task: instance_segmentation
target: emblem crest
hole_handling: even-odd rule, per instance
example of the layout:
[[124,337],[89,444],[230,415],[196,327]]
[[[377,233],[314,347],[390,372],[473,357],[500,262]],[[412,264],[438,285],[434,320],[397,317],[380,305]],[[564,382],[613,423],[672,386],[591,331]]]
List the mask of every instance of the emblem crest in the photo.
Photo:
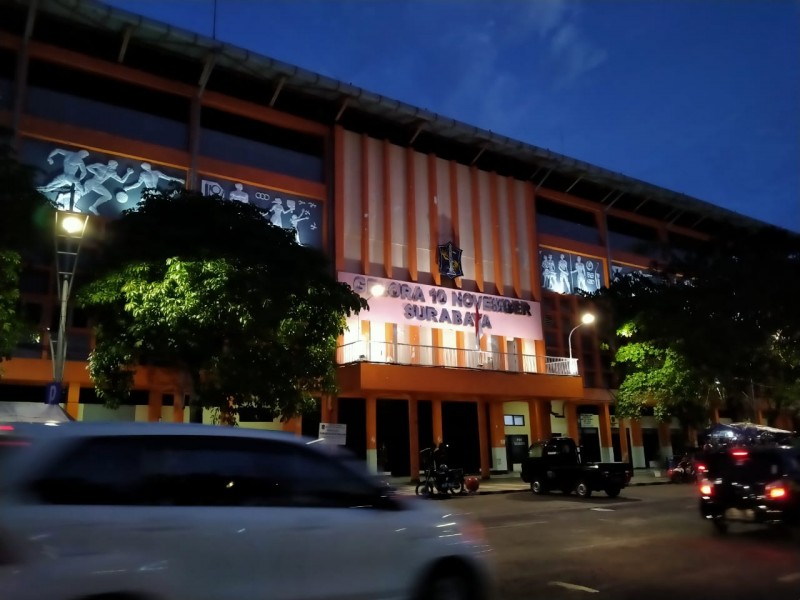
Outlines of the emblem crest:
[[452,279],[463,276],[463,272],[461,260],[462,253],[462,249],[458,248],[451,241],[438,246],[438,265],[441,275],[445,276]]

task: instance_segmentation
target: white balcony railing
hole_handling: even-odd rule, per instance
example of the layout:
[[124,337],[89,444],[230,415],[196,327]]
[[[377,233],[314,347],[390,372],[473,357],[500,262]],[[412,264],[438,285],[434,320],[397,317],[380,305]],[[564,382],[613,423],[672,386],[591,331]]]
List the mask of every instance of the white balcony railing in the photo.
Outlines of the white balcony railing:
[[527,373],[539,373],[566,376],[578,376],[578,359],[498,352],[469,349],[404,344],[391,342],[373,341],[368,342],[361,340],[337,347],[337,364],[341,365],[362,362],[425,366],[433,366],[459,368],[484,369],[499,371]]

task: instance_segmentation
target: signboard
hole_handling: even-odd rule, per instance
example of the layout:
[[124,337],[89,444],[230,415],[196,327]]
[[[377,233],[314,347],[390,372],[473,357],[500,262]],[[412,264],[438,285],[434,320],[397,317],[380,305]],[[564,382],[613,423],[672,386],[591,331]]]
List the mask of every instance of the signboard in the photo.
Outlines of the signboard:
[[140,201],[145,190],[150,189],[168,191],[182,188],[185,182],[185,172],[180,170],[150,162],[89,150],[79,147],[27,139],[23,143],[20,161],[35,168],[34,182],[38,190],[54,202],[62,210],[72,210],[114,218],[119,217],[124,210],[135,208]]
[[59,382],[52,382],[47,385],[46,390],[46,394],[45,403],[49,405],[56,405],[61,403],[62,399],[62,384]]
[[323,440],[323,443],[333,445],[346,445],[346,424],[319,423],[318,439]]
[[229,180],[214,176],[201,175],[201,194],[208,196],[217,195],[229,200],[253,204],[267,211],[269,220],[281,228],[294,230],[297,242],[302,245],[322,249],[322,223],[323,211],[321,202],[269,188],[255,186],[233,180]]
[[599,425],[599,420],[598,415],[590,414],[586,414],[584,413],[579,415],[581,428],[597,428]]
[[572,294],[579,290],[590,293],[599,290],[603,285],[603,262],[598,259],[551,249],[541,246],[539,251],[541,267],[541,285],[543,289],[563,294]]
[[[540,305],[535,302],[479,293],[465,292],[460,290],[340,272],[337,280],[348,284],[356,293],[368,298],[369,311],[362,313],[362,317],[377,322],[426,326],[444,329],[474,331],[478,337],[487,334],[535,340],[543,339],[541,324]],[[379,296],[367,297],[375,284],[382,284],[385,292]]]

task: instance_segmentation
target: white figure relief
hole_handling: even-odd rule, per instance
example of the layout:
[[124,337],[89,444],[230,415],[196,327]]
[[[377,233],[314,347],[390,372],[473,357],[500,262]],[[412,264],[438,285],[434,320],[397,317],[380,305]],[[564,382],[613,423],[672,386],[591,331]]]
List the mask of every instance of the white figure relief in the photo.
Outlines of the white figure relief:
[[578,256],[572,272],[576,275],[576,287],[583,291],[588,292],[590,291],[589,287],[587,283],[586,272],[586,266],[582,261],[582,257]]
[[123,188],[125,193],[124,200],[121,200],[121,193],[117,193],[117,200],[121,202],[127,201],[127,192],[142,186],[143,190],[153,189],[157,189],[159,181],[162,179],[169,182],[175,182],[182,185],[186,182],[180,178],[170,176],[158,170],[152,168],[151,163],[144,162],[140,165],[142,170],[136,182],[126,186]]
[[[92,192],[98,193],[98,197],[88,210],[97,216],[99,213],[97,208],[112,198],[112,194],[103,184],[110,179],[123,183],[133,173],[133,169],[128,168],[124,176],[120,176],[116,171],[118,164],[116,160],[109,160],[106,164],[96,163],[87,167],[88,171],[94,176],[84,183],[84,194]],[[120,197],[124,198],[121,202],[127,201],[127,193],[121,192],[117,194],[118,202]],[[124,197],[119,195],[124,193]]]
[[235,189],[229,193],[229,200],[242,202],[245,203],[249,203],[249,194],[243,190],[243,184],[238,182],[234,184]]
[[283,209],[283,202],[281,198],[275,198],[272,202],[272,204],[269,210],[271,223],[279,227],[283,228],[283,222],[282,215],[294,211],[293,201],[287,201],[287,204],[292,203],[292,208]]
[[557,283],[557,279],[554,266],[551,255],[543,255],[542,268],[543,283],[545,288],[552,291],[556,290]]
[[87,150],[70,151],[56,147],[48,156],[47,161],[50,165],[54,165],[54,157],[61,155],[63,158],[63,172],[55,177],[47,184],[38,188],[39,191],[44,193],[59,192],[59,196],[56,201],[61,203],[62,194],[67,193],[67,202],[69,201],[69,197],[74,185],[75,196],[74,200],[83,195],[83,187],[80,182],[87,174],[87,168],[84,161],[90,154]]
[[[297,227],[298,223],[302,221],[310,218],[310,212],[305,208],[298,214],[293,214],[290,218],[291,225],[294,229],[295,233],[295,238],[298,244],[302,243],[300,239],[299,231]],[[289,204],[294,202],[290,200],[286,203]]]
[[594,264],[591,260],[586,262],[588,284],[594,288],[588,291],[594,291],[600,289],[599,273],[594,272]]
[[558,284],[560,288],[560,293],[571,293],[571,286],[569,274],[569,267],[564,254],[561,254],[558,264]]

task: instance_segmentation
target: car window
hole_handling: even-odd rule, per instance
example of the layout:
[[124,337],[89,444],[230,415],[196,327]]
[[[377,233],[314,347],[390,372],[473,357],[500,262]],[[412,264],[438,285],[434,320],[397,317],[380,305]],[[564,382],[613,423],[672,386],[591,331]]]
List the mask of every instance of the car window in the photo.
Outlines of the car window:
[[69,451],[44,474],[33,481],[31,488],[42,502],[56,504],[195,506],[254,506],[337,507],[362,506],[374,500],[378,493],[368,480],[358,476],[334,459],[297,445],[271,440],[218,436],[116,436],[87,439]]

